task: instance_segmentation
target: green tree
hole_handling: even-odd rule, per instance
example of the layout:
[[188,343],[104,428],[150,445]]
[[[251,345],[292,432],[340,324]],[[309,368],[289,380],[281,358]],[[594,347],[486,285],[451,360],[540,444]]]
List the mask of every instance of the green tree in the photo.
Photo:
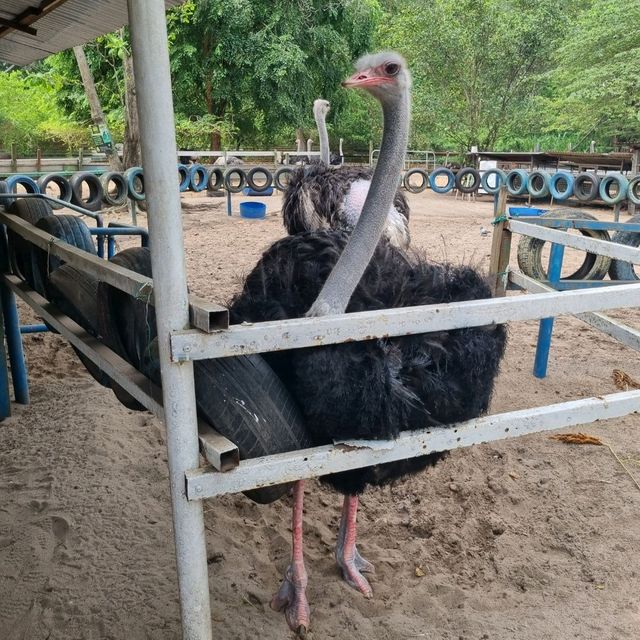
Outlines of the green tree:
[[555,0],[456,0],[400,0],[392,3],[395,15],[383,22],[379,39],[384,45],[397,48],[406,55],[414,76],[414,144],[451,147],[467,150],[474,145],[484,148],[493,148],[498,142],[501,135],[526,107],[529,101],[540,89],[543,81],[539,75],[548,69],[548,62],[555,43],[567,25],[567,3],[559,3]]
[[[371,46],[380,8],[377,0],[334,0],[327,2],[312,0],[257,2],[253,0],[190,0],[170,13],[171,56],[177,112],[189,117],[208,114],[222,122],[264,142],[273,141],[282,131],[305,127],[312,123],[311,104],[320,95],[334,102],[333,116],[337,117],[345,101],[337,90],[353,59]],[[219,148],[222,132],[214,129],[211,142],[212,148]]]
[[556,67],[551,74],[552,93],[539,101],[547,116],[549,131],[578,134],[587,146],[592,138],[608,144],[618,139],[624,141],[640,141],[640,2],[636,0],[593,0],[591,7],[579,16],[555,56]]

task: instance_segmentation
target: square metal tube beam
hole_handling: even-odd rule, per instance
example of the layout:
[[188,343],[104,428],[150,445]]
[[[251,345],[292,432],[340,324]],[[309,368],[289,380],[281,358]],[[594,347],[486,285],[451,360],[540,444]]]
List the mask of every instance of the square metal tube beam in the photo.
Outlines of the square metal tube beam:
[[[551,292],[519,297],[508,297],[443,304],[353,313],[315,318],[305,318],[249,324],[233,325],[227,330],[207,334],[192,330],[174,332],[171,337],[172,358],[176,361],[201,359],[311,347],[384,337],[417,334],[527,320],[615,308],[640,307],[640,282],[618,286],[560,292]],[[563,232],[556,232],[564,237],[570,235]]]

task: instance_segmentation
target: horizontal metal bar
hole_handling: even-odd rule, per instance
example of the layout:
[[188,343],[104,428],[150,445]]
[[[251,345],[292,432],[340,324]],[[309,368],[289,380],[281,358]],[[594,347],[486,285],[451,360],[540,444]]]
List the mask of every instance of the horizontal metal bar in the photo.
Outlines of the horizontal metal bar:
[[242,461],[236,469],[224,474],[208,469],[194,469],[186,473],[187,497],[192,500],[206,498],[289,482],[414,457],[425,454],[453,449],[581,424],[618,417],[640,411],[640,389],[601,397],[589,398],[488,416],[446,427],[404,432],[394,441],[351,441]]
[[[10,194],[0,194],[0,202],[2,199],[31,198],[42,199],[46,201],[51,202],[72,210],[83,215],[90,217],[96,220],[102,220],[102,215],[98,213],[90,211],[80,206],[67,201],[56,198],[47,194],[39,193],[12,193]],[[14,174],[17,175],[25,175],[23,174]]]
[[229,327],[229,313],[228,309],[219,305],[192,295],[190,297],[190,324],[200,330],[209,333],[215,330],[226,329]]
[[547,227],[569,229],[581,229],[604,230],[623,231],[640,232],[640,223],[626,223],[592,220],[571,220],[556,218],[550,218],[534,216],[517,216],[517,221],[534,224]]
[[20,334],[31,334],[44,332],[48,332],[49,328],[44,324],[31,324],[25,325],[20,326]]
[[[50,324],[68,341],[150,411],[163,421],[164,415],[161,389],[135,368],[101,342],[92,336],[48,301],[15,276],[3,274],[2,279],[15,293],[35,310],[37,314]],[[226,471],[236,466],[239,462],[239,452],[237,446],[219,433],[207,423],[199,419],[198,427],[201,450],[208,462],[215,468],[221,471]]]
[[[565,279],[557,282],[548,290],[555,291],[564,291],[586,289],[598,287],[605,287],[618,286],[622,284],[628,284],[630,280],[573,280]],[[549,280],[543,280],[541,281],[535,281],[549,286]]]
[[[634,328],[624,324],[601,313],[588,312],[584,313],[575,314],[575,317],[633,349],[640,352],[640,331]],[[546,283],[541,282],[517,272],[509,271],[509,281],[518,287],[534,293],[541,292],[553,291],[553,288]]]
[[361,312],[314,318],[304,318],[239,325],[233,325],[227,330],[207,334],[193,330],[176,332],[171,337],[172,358],[176,361],[192,360],[311,347],[393,336],[419,334],[518,321],[537,320],[548,317],[614,308],[626,308],[640,306],[640,282],[631,284],[577,291],[541,293],[536,295],[477,300],[454,303]]
[[605,256],[615,259],[640,265],[640,248],[637,248],[608,241],[600,240],[581,235],[576,235],[533,224],[511,219],[508,223],[509,227],[513,232],[551,242]]
[[[107,283],[146,303],[154,304],[153,289],[153,280],[138,273],[90,254],[67,243],[37,228],[15,215],[0,212],[0,224],[4,224],[11,229],[40,248],[89,274],[99,280]],[[223,307],[207,302],[204,307],[200,307],[201,300],[194,296],[190,296],[190,304],[193,315],[210,317],[215,307],[214,322],[220,328],[228,324],[228,311]],[[115,233],[120,228],[116,227],[110,230]]]

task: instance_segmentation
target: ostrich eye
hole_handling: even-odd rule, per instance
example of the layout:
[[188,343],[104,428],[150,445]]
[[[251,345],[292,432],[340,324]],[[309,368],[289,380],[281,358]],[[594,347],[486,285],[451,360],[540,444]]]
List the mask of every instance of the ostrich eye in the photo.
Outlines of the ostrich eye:
[[398,74],[400,70],[400,65],[396,63],[389,63],[385,65],[384,69],[386,74],[390,76],[394,76]]

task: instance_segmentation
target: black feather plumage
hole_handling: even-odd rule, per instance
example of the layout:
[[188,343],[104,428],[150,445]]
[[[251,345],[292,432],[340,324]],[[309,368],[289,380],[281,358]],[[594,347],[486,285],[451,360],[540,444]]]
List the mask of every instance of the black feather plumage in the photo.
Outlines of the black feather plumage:
[[[373,169],[362,167],[347,167],[331,168],[319,162],[299,167],[291,175],[283,197],[282,209],[285,228],[290,235],[307,231],[330,229],[351,230],[355,224],[344,215],[344,204],[347,194],[353,183],[359,180],[372,180]],[[399,188],[394,197],[394,206],[404,219],[403,239],[402,246],[408,246],[410,239],[408,225],[410,211],[406,198]]]
[[[397,437],[401,431],[471,419],[487,410],[506,341],[505,326],[492,326],[280,352],[264,355],[297,399],[315,443],[324,444],[343,438],[384,439]],[[243,290],[229,304],[232,322],[277,320],[304,316],[314,301],[347,242],[349,233],[340,231],[323,231],[286,237],[270,247],[246,279]],[[472,267],[430,263],[415,254],[411,255],[381,241],[347,309],[351,312],[450,302],[491,297],[490,291],[484,279]],[[431,454],[417,458],[333,475],[324,479],[343,493],[359,494],[367,484],[381,484],[435,463],[443,454]]]

